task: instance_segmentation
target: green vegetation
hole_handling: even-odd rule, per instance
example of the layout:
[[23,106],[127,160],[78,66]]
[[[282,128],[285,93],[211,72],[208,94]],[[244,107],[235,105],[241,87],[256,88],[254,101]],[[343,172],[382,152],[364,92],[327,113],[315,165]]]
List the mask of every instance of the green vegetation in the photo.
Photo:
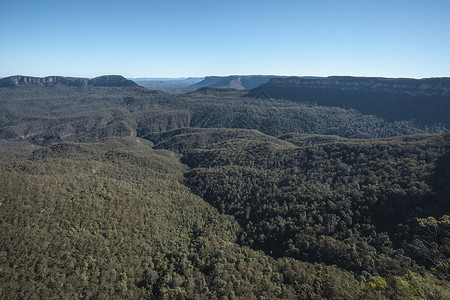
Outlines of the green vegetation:
[[450,134],[431,134],[429,129],[416,127],[411,121],[390,122],[352,110],[279,100],[246,98],[246,92],[206,88],[182,95],[170,95],[136,86],[69,86],[57,84],[50,86],[20,86],[0,88],[0,290],[1,299],[45,298],[84,299],[406,299],[450,299]]
[[76,87],[57,84],[52,86],[19,86],[12,88],[6,87],[0,88],[0,138],[25,140],[40,145],[63,141],[92,141],[109,136],[136,136],[143,137],[152,134],[185,127],[198,128],[235,128],[254,129],[273,136],[289,134],[315,134],[336,135],[349,138],[380,138],[401,135],[431,132],[443,132],[446,128],[436,127],[418,127],[411,121],[402,121],[388,122],[372,115],[364,115],[356,110],[314,105],[283,100],[247,98],[245,92],[229,89],[204,88],[193,92],[181,95],[171,95],[137,86],[112,87],[104,86],[88,86]]
[[350,273],[325,265],[304,263],[288,258],[276,260],[267,255],[235,244],[239,227],[233,218],[220,214],[200,198],[194,195],[180,182],[187,167],[179,163],[177,155],[163,150],[152,150],[150,142],[136,138],[111,138],[99,143],[85,144],[64,143],[51,145],[33,152],[29,159],[17,159],[3,164],[1,175],[1,206],[0,215],[1,241],[1,297],[5,299],[30,298],[107,298],[111,297],[124,298],[219,298],[223,296],[253,298],[264,296],[268,298],[314,297],[329,296],[346,298],[357,292],[358,284]]
[[183,159],[192,169],[187,175],[187,185],[222,212],[235,216],[243,229],[239,237],[242,244],[261,250],[274,257],[291,257],[304,261],[332,264],[362,276],[381,276],[390,283],[389,294],[395,278],[405,275],[406,271],[421,272],[425,269],[445,281],[449,279],[450,235],[448,217],[450,206],[448,201],[450,178],[439,170],[449,168],[448,151],[450,144],[450,135],[404,137],[383,141],[351,141],[323,143],[323,137],[319,136],[316,145],[294,149],[290,148],[268,147],[265,142],[248,140],[244,145],[235,140],[205,149],[192,150]]

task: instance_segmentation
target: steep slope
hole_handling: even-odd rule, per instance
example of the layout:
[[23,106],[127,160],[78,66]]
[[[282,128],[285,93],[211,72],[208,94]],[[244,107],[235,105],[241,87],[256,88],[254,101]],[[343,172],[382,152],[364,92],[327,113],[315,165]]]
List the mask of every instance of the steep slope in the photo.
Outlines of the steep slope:
[[345,299],[357,294],[358,284],[353,275],[348,272],[324,265],[304,263],[287,258],[277,260],[258,252],[237,245],[235,241],[239,227],[231,217],[220,214],[200,198],[191,193],[180,181],[186,168],[178,162],[178,156],[168,151],[151,149],[152,143],[136,138],[111,138],[98,143],[58,143],[35,151],[29,157],[0,162],[0,176],[2,183],[0,187],[0,266],[2,274],[0,295],[1,299],[47,298],[58,297],[67,299],[82,298],[160,299],[211,298],[257,298],[302,299],[321,298]]
[[258,130],[266,134],[276,136],[288,133],[311,133],[333,135],[356,138],[382,137],[427,132],[443,132],[442,128],[416,128],[412,122],[387,122],[372,115],[364,115],[356,111],[334,107],[318,106],[307,103],[301,103],[277,99],[260,99],[244,97],[245,92],[235,92],[229,89],[202,88],[192,93],[181,96],[183,105],[188,105],[191,112],[191,127],[241,128]]
[[440,122],[449,129],[450,125],[450,78],[404,79],[382,78],[345,77],[310,78],[294,77],[274,78],[267,83],[250,91],[248,96],[255,97],[268,97],[288,99],[300,102],[312,102],[318,105],[333,106],[356,109],[364,114],[372,114],[389,121],[414,120],[416,124],[432,126]]
[[[432,136],[411,136],[382,141],[332,141],[299,148],[281,147],[268,141],[232,139],[220,144],[213,144],[208,148],[193,149],[184,155],[183,161],[193,169],[186,175],[188,186],[223,213],[233,215],[244,230],[238,239],[244,244],[275,257],[291,257],[304,261],[332,264],[360,275],[370,274],[382,276],[387,284],[383,294],[390,299],[388,290],[399,292],[394,279],[408,272],[420,272],[424,268],[448,283],[448,269],[450,265],[449,234],[450,225],[449,216],[450,179],[447,173],[450,135]],[[174,145],[179,148],[177,138],[173,137]],[[449,290],[448,284],[442,291]]]

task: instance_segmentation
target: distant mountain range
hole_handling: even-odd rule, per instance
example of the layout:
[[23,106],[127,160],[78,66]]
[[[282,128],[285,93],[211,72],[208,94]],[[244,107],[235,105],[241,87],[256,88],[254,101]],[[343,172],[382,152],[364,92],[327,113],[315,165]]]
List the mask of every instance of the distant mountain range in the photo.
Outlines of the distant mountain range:
[[405,121],[412,122],[427,131],[426,126],[450,128],[450,78],[431,78],[421,79],[399,78],[353,77],[343,76],[321,77],[288,77],[259,75],[237,76],[211,76],[203,78],[186,78],[149,80],[135,79],[138,83],[118,75],[106,75],[91,79],[56,76],[51,76],[42,78],[18,75],[0,79],[0,87],[33,86],[47,86],[62,85],[80,87],[87,86],[120,87],[136,87],[143,85],[152,90],[160,90],[173,94],[181,94],[198,90],[196,94],[208,94],[217,95],[221,90],[230,89],[241,93],[236,97],[244,97],[256,99],[282,99],[301,103],[305,103],[327,107],[336,107],[355,110],[365,115],[373,115],[389,122]]
[[[324,78],[268,78],[264,76],[250,76],[208,77],[195,86],[209,85],[188,93],[173,95],[155,90],[150,90],[118,75],[108,75],[91,79],[54,76],[42,78],[23,76],[11,76],[0,80],[0,103],[2,107],[0,115],[0,139],[25,139],[37,144],[45,144],[61,140],[86,141],[107,136],[135,136],[144,137],[154,133],[186,127],[201,128],[237,128],[254,129],[273,136],[294,133],[325,134],[351,138],[375,138],[427,132],[447,132],[450,127],[450,99],[447,87],[448,79],[433,79],[418,81],[411,79]],[[249,87],[265,80],[269,81],[255,88],[246,90],[211,87],[216,86],[226,87],[239,81],[242,86]]]
[[194,90],[189,87],[203,80],[205,77],[190,77],[188,78],[130,78],[139,85],[152,89],[157,90],[161,90],[165,92],[178,94],[188,92]]
[[196,89],[203,87],[228,88],[233,88],[239,90],[251,89],[266,83],[275,76],[269,75],[257,75],[239,76],[228,76],[224,77],[218,76],[208,76],[203,80],[191,86],[191,88]]
[[239,90],[251,89],[268,82],[268,81],[275,76],[269,75],[246,75],[244,76],[235,75],[231,76],[208,76],[204,78],[143,78],[131,79],[140,85],[152,89],[158,89],[170,93],[179,94],[196,90],[203,87],[226,88],[233,88]]

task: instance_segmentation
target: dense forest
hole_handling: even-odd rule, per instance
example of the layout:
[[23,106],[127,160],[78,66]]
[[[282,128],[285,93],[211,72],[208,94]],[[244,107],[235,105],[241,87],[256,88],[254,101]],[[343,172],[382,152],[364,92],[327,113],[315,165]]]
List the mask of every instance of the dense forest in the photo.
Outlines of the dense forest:
[[426,123],[365,114],[354,108],[320,105],[312,102],[249,96],[252,92],[229,89],[203,88],[180,95],[172,95],[138,86],[118,77],[105,77],[87,81],[61,78],[8,81],[0,88],[0,227],[0,297],[4,299],[45,298],[86,299],[90,298],[141,299],[450,299],[450,134],[442,119],[428,119]]

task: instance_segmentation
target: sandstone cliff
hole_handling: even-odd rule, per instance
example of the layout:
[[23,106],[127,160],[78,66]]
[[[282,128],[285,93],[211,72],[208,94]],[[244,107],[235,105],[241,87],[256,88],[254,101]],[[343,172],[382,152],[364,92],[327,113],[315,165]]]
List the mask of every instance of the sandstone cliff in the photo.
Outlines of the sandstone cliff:
[[418,79],[396,78],[355,77],[336,76],[327,78],[313,77],[279,77],[270,79],[267,83],[248,91],[248,96],[259,98],[272,98],[285,99],[300,102],[308,102],[323,106],[330,106],[355,109],[365,114],[374,115],[390,121],[399,121],[408,120],[422,126],[433,126],[437,123],[443,124],[446,128],[450,128],[450,78],[434,78]]
[[17,75],[0,79],[0,87],[13,87],[21,85],[48,86],[59,84],[70,86],[78,86],[78,87],[90,85],[97,86],[111,86],[115,87],[124,86],[137,86],[136,83],[123,77],[119,75],[108,75],[97,77],[92,79],[82,78],[77,78],[57,76],[50,76],[41,78],[28,76]]
[[414,95],[422,94],[427,95],[450,95],[450,78],[428,78],[424,79],[394,78],[359,77],[337,76],[331,76],[333,77],[319,78],[287,77],[285,78],[278,77],[272,78],[263,86],[269,88],[297,88],[320,89],[331,89],[343,91],[356,91],[399,92]]

